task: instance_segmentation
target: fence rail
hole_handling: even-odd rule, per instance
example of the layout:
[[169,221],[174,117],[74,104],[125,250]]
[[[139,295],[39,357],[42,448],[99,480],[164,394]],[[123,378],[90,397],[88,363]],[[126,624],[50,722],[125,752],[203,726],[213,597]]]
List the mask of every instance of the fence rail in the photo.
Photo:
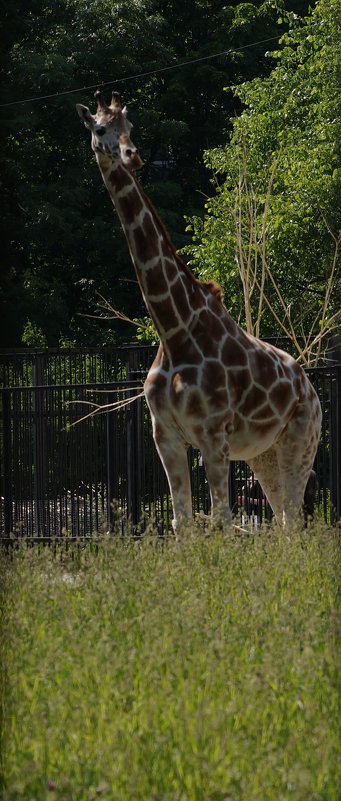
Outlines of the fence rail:
[[[172,514],[166,477],[153,444],[149,414],[144,399],[140,398],[114,412],[107,406],[118,400],[128,400],[138,393],[154,353],[151,347],[128,347],[119,349],[12,353],[0,353],[0,366],[4,385],[0,392],[1,413],[0,494],[0,538],[25,536],[32,538],[89,537],[98,532],[123,530],[128,519],[135,525],[144,516],[153,518],[161,531],[168,528]],[[309,376],[318,391],[323,411],[322,435],[316,462],[319,484],[318,502],[324,518],[332,523],[341,516],[341,366],[309,369]],[[268,505],[244,462],[236,462],[232,465],[230,481],[231,504],[235,513],[254,517],[258,523],[271,515]],[[194,511],[207,513],[209,509],[209,492],[200,453],[190,448],[189,455]],[[89,402],[103,406],[101,413],[88,417]]]

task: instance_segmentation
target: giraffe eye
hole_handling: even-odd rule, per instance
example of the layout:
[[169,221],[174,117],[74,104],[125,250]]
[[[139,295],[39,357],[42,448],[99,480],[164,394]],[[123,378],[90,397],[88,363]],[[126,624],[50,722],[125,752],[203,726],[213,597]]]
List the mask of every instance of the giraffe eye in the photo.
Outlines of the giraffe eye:
[[101,126],[103,127],[101,127],[96,130],[96,134],[99,136],[103,136],[104,135],[106,131],[105,127]]

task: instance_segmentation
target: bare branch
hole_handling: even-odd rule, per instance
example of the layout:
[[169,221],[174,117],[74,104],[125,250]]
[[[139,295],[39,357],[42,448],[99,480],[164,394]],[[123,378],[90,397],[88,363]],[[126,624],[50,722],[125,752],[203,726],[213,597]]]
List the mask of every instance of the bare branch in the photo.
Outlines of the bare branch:
[[108,300],[104,298],[98,290],[94,293],[99,297],[101,301],[96,304],[98,309],[103,309],[103,311],[110,313],[106,315],[100,314],[97,315],[88,313],[80,313],[78,316],[101,320],[109,320],[116,319],[133,325],[141,329],[148,330],[148,328],[143,322],[129,317],[124,313],[114,308]]
[[91,401],[79,400],[69,402],[65,405],[79,404],[83,404],[95,407],[87,414],[73,422],[68,424],[68,428],[74,427],[85,420],[98,415],[106,412],[117,411],[125,407],[140,398],[145,396],[144,390],[137,395],[131,398],[126,399],[118,401],[113,403],[105,404],[101,405]]

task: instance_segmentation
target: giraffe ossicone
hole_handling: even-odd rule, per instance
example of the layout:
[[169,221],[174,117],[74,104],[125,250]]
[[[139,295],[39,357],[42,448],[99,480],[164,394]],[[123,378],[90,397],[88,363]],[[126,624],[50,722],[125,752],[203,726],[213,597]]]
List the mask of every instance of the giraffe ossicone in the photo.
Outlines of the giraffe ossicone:
[[319,441],[322,416],[318,396],[301,366],[287,353],[248,334],[234,322],[224,305],[220,288],[213,282],[200,282],[179,257],[164,225],[133,173],[142,162],[130,138],[131,126],[122,107],[118,93],[114,92],[110,106],[106,105],[103,95],[96,93],[98,107],[94,117],[86,106],[76,105],[79,115],[92,134],[92,145],[103,180],[120,218],[142,293],[160,340],[159,349],[145,381],[145,394],[152,418],[154,440],[168,479],[172,498],[175,528],[192,517],[192,502],[187,450],[190,444],[201,450],[211,495],[212,514],[227,523],[231,522],[228,481],[230,460],[241,459],[246,461],[255,473],[279,523],[285,523],[298,517]]

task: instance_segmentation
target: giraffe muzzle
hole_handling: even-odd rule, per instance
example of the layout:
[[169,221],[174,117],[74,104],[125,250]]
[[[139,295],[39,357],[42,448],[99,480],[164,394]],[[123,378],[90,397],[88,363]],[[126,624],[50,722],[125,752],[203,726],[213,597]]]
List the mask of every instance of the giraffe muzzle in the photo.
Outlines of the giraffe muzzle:
[[122,160],[124,164],[128,169],[135,170],[139,169],[143,166],[143,162],[141,158],[137,149],[127,147],[122,154]]

